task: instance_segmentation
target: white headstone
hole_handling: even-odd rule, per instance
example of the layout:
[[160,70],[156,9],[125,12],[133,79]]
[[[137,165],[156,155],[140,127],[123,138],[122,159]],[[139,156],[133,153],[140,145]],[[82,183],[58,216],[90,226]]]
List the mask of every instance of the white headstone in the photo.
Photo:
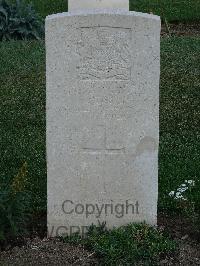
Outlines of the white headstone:
[[[66,13],[48,16],[46,20],[47,86],[47,156],[48,178],[48,230],[50,236],[69,234],[76,231],[83,233],[85,226],[101,223],[105,221],[108,227],[119,226],[132,222],[140,222],[145,221],[150,224],[157,224],[158,170],[159,114],[160,39],[160,18],[153,15],[117,10],[103,10],[95,11],[88,11]],[[73,2],[85,2],[82,0]]]
[[126,9],[128,12],[129,8],[129,0],[69,0],[68,3],[68,11],[71,11],[79,9],[83,10],[84,9],[93,9],[91,8],[99,9],[103,9],[101,8],[107,9],[111,8]]

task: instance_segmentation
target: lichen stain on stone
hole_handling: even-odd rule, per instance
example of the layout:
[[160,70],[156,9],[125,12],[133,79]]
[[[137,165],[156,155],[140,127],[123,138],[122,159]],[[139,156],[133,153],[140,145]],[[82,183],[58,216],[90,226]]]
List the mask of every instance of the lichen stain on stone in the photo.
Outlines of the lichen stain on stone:
[[155,139],[151,137],[147,136],[143,138],[142,138],[139,144],[137,145],[136,150],[136,154],[134,155],[139,156],[143,153],[146,152],[151,152],[156,150],[157,145]]

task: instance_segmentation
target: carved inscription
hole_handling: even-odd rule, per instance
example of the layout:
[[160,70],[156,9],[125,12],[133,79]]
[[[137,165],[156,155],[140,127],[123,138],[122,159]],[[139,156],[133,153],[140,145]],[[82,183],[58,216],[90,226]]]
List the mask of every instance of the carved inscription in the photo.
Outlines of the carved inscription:
[[77,53],[79,54],[80,58],[79,64],[77,66],[77,72],[79,79],[86,80],[130,80],[131,76],[131,57],[130,52],[131,34],[131,30],[127,28],[103,27],[85,27],[77,29],[80,31],[80,39],[77,43]]

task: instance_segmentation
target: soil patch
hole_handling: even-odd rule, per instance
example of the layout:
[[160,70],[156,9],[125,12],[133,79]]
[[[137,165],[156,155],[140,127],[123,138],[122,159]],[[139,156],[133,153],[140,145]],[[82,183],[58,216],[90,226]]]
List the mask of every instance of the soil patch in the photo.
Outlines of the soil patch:
[[179,36],[200,36],[200,22],[194,22],[192,23],[172,23],[174,24],[167,23],[163,23],[162,26],[161,32],[161,36],[169,36],[167,35],[174,36],[172,35]]

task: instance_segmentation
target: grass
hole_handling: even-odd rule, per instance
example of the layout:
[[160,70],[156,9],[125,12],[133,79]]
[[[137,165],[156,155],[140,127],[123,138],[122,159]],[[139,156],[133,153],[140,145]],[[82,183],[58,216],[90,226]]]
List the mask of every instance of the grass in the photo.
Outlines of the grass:
[[[48,15],[57,13],[66,12],[67,10],[67,0],[32,0],[24,0],[28,3],[32,2],[34,5],[34,6],[40,15],[44,18]],[[15,0],[11,0],[13,1]]]
[[[17,173],[25,160],[27,162],[28,172],[29,188],[32,199],[32,206],[35,211],[46,209],[46,166],[45,143],[45,51],[43,42],[33,41],[31,42],[25,41],[0,43],[0,134],[1,138],[0,143],[0,179],[5,180],[9,178],[13,178]],[[191,190],[188,195],[191,203],[195,202],[197,209],[200,201],[199,194],[200,152],[200,106],[199,102],[200,96],[200,84],[199,80],[200,74],[200,37],[172,37],[162,39],[161,46],[161,76],[160,99],[160,144],[159,167],[159,210],[172,211],[177,209],[177,203],[168,196],[168,193],[176,188],[186,179],[191,179],[196,181],[196,185],[195,189]]]
[[167,19],[167,21],[190,21],[199,20],[200,18],[200,1],[198,0],[130,0],[130,9],[132,10],[149,13],[152,12],[152,13],[160,16]]
[[[200,96],[200,38],[183,37],[179,38],[167,38],[162,40],[161,51],[162,58],[161,65],[161,79],[160,102],[160,148],[159,167],[160,201],[159,199],[160,208],[165,209],[174,208],[174,202],[169,201],[168,193],[182,183],[187,179],[195,181],[200,192],[200,186],[199,182],[200,176],[200,115],[200,106],[199,102]],[[191,202],[195,201],[199,209],[200,199],[199,192],[194,191],[194,195],[190,192],[188,196]]]
[[[149,13],[152,12],[165,18],[169,21],[195,21],[200,19],[200,0],[130,0],[130,10],[132,10]],[[50,0],[25,0],[28,2],[33,2],[38,12],[44,17],[52,13],[65,12],[67,11],[67,0],[56,0],[58,1]]]
[[95,253],[99,257],[101,261],[101,265],[158,265],[158,262],[167,255],[174,253],[176,249],[176,243],[169,238],[166,233],[158,230],[145,224],[129,224],[129,225],[118,228],[117,229],[107,230],[104,225],[99,227],[95,226],[91,226],[85,238],[81,239],[79,235],[73,235],[64,239],[65,242],[72,244],[82,244],[88,249]]
[[1,100],[0,107],[0,134],[1,138],[0,145],[0,179],[6,179],[14,177],[17,173],[23,162],[27,162],[29,186],[32,195],[33,209],[45,208],[46,204],[46,171],[45,148],[45,54],[43,42],[6,42],[0,44],[0,96]]

